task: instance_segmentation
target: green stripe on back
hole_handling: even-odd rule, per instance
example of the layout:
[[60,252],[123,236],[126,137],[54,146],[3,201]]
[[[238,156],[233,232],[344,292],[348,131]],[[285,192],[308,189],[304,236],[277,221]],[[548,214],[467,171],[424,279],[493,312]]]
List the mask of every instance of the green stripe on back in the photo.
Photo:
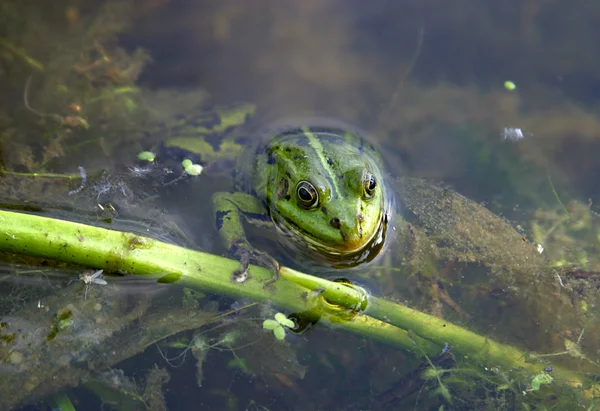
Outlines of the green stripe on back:
[[309,127],[303,127],[302,130],[306,136],[309,141],[310,146],[312,147],[318,157],[321,164],[324,170],[327,170],[328,174],[329,180],[333,186],[334,191],[337,195],[339,199],[344,197],[342,192],[339,188],[337,178],[332,169],[330,164],[328,163],[327,158],[324,153],[324,148],[319,138],[312,133]]

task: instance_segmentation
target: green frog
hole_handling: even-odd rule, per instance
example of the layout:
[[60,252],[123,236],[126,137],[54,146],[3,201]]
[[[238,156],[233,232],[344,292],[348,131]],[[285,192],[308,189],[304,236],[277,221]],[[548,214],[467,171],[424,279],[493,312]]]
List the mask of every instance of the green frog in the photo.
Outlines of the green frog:
[[[178,136],[165,142],[166,147],[184,147],[200,155],[200,161],[216,161],[219,153],[224,152],[237,154],[235,170],[235,188],[233,192],[218,192],[213,195],[215,225],[227,250],[241,260],[241,267],[233,277],[241,281],[246,277],[249,262],[257,263],[272,270],[274,277],[269,283],[278,279],[279,262],[269,254],[256,248],[247,240],[243,221],[267,228],[294,260],[325,268],[347,268],[371,261],[380,254],[384,246],[394,203],[391,191],[385,184],[381,158],[373,145],[358,132],[326,121],[296,122],[291,125],[279,126],[254,134],[249,138],[240,138],[241,133],[227,133],[248,122],[254,109],[242,116],[239,106],[230,111],[221,110],[218,118],[213,115],[209,123],[218,130],[211,134],[207,121],[194,122],[199,128],[198,135]],[[233,149],[234,142],[247,144],[243,149]],[[207,150],[207,140],[219,141]]]

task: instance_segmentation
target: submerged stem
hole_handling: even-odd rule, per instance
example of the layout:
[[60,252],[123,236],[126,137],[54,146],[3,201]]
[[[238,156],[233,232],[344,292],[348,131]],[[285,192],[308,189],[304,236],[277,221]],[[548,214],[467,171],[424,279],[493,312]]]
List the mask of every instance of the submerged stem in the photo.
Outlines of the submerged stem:
[[[351,310],[360,309],[366,296],[360,291],[341,284],[287,269],[281,270],[284,277],[266,289],[264,286],[272,276],[269,270],[255,266],[248,268],[252,278],[242,284],[232,281],[231,275],[239,267],[237,261],[143,237],[135,234],[27,214],[0,210],[0,251],[58,260],[64,262],[136,275],[160,275],[159,282],[183,282],[204,292],[211,292],[263,302],[270,302],[279,307],[293,312],[315,309],[315,301],[307,297],[309,291],[324,288],[322,295],[328,301]],[[341,329],[389,343],[410,351],[418,356],[424,353],[431,356],[439,353],[446,342],[452,344],[453,352],[481,363],[506,365],[506,369],[517,367],[532,373],[538,373],[542,363],[529,361],[526,354],[517,348],[500,343],[443,320],[395,303],[369,296],[367,311],[349,321],[343,321],[323,314],[323,321]],[[585,381],[582,375],[556,365],[554,372],[563,382],[572,386],[581,386]]]

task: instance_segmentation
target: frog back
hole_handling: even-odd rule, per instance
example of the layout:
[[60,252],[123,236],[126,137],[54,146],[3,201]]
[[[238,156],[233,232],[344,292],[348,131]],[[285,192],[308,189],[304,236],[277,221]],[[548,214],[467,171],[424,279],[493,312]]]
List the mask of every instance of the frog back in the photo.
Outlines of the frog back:
[[379,152],[365,132],[344,122],[335,120],[312,117],[298,120],[278,122],[261,131],[247,132],[244,139],[248,146],[238,157],[234,173],[236,190],[254,195],[262,201],[266,201],[269,178],[273,179],[272,170],[276,165],[275,152],[284,151],[286,157],[300,168],[313,171],[327,169],[327,174],[334,175],[333,167],[339,166],[341,161],[346,162],[351,161],[357,154],[366,158],[380,169],[384,167],[384,162]]

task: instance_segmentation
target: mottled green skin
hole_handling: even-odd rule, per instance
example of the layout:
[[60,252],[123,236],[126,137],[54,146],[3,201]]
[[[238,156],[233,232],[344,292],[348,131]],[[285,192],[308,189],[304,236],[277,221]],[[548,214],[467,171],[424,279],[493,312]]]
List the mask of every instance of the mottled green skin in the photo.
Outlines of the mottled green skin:
[[[323,266],[336,268],[349,267],[374,259],[383,247],[392,206],[392,198],[384,183],[380,157],[373,147],[359,135],[339,128],[306,126],[268,134],[256,147],[240,157],[236,174],[236,191],[232,193],[215,193],[214,198],[217,227],[226,247],[247,261],[248,258],[277,271],[278,265],[273,258],[251,246],[246,239],[241,219],[275,229],[282,245],[298,260]],[[312,201],[307,201],[307,190],[313,194]]]

